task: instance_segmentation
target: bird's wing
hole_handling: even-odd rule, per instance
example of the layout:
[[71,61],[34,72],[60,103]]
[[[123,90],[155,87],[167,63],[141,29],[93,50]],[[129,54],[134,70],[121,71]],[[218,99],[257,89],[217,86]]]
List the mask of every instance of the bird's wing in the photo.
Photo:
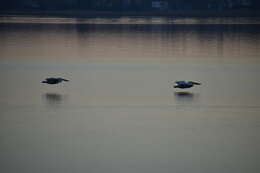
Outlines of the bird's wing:
[[53,80],[57,78],[55,78],[47,78],[44,80]]
[[179,85],[182,85],[187,83],[184,81],[176,81],[175,83]]

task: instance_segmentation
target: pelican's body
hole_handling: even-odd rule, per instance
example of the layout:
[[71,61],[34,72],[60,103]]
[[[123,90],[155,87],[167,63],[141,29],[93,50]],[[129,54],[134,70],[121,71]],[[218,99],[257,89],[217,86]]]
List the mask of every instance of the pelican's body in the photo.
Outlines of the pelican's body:
[[65,82],[69,81],[69,80],[62,78],[47,78],[43,81],[41,82],[43,83],[52,84],[56,84],[60,83],[64,81],[67,81]]
[[200,83],[191,81],[176,81],[174,85],[174,88],[178,88],[182,89],[194,87],[192,86],[196,85],[202,85]]

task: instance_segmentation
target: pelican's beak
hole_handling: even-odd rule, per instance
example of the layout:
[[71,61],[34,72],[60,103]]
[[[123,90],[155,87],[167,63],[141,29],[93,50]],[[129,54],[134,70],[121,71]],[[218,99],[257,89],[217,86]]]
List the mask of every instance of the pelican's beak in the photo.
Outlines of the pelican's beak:
[[64,79],[62,80],[68,82],[70,80]]
[[196,85],[201,85],[201,83],[195,82],[191,82]]
[[47,81],[43,81],[40,83],[47,83]]

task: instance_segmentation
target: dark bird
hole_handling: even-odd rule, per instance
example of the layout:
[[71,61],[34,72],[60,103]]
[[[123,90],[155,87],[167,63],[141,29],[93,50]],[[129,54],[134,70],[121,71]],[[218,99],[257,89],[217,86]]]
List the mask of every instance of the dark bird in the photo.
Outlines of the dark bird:
[[62,78],[47,78],[43,81],[42,82],[42,83],[53,84],[57,84],[62,82],[63,81],[68,82],[69,80]]
[[190,81],[176,81],[174,85],[174,88],[178,88],[182,89],[194,87],[192,86],[196,85],[201,85],[201,83]]

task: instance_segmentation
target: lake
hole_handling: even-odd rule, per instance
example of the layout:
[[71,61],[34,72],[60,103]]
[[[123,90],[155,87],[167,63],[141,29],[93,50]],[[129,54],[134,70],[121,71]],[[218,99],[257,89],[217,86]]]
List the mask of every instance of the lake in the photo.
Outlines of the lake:
[[[157,17],[115,18],[92,18],[82,19],[70,18],[0,17],[0,76],[1,80],[0,91],[0,172],[7,173],[87,173],[218,173],[258,173],[260,169],[260,134],[260,25],[259,18],[161,18]],[[201,82],[202,85],[184,90],[173,88],[175,80],[190,80]],[[40,82],[48,77],[63,77],[71,81],[55,85],[47,85]]]

